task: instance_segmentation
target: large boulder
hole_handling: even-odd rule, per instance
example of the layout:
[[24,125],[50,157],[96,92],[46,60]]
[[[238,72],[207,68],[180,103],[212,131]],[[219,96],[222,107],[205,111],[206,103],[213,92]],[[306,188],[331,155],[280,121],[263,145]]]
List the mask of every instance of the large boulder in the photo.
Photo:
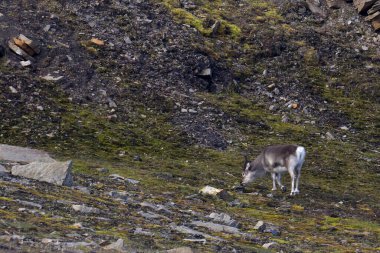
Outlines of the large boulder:
[[46,182],[58,185],[71,186],[73,185],[73,181],[71,171],[72,165],[72,161],[68,161],[64,162],[33,162],[29,164],[25,165],[17,165],[12,167],[11,171],[12,175],[20,176],[28,178]]
[[11,161],[25,163],[36,162],[34,161],[43,162],[55,162],[55,160],[49,156],[49,154],[43,151],[38,150],[29,148],[0,144],[0,160]]

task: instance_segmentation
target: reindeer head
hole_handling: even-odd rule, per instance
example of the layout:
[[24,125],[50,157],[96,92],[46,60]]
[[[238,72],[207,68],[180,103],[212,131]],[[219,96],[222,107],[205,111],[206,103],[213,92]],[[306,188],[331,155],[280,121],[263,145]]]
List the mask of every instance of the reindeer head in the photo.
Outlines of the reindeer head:
[[252,162],[253,161],[248,160],[247,156],[245,156],[245,160],[243,168],[242,176],[242,180],[241,185],[243,186],[255,180],[256,178],[261,177],[265,174],[265,172],[261,165],[260,167],[258,163],[258,159],[254,159],[256,160]]

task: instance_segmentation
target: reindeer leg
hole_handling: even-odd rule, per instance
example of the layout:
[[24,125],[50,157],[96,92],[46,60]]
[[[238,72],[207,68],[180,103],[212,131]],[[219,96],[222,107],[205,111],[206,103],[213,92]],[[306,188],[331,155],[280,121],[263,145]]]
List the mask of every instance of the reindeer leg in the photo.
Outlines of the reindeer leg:
[[273,186],[272,191],[273,191],[277,190],[276,183],[276,173],[271,173],[273,184]]
[[286,190],[286,188],[283,184],[282,186],[281,179],[281,174],[280,173],[276,173],[277,176],[276,177],[277,184],[278,184],[283,192],[287,191]]
[[299,188],[298,190],[300,176],[301,174],[301,168],[302,164],[301,166],[297,168],[296,181],[295,192],[293,193],[298,194],[299,194]]
[[293,196],[296,194],[295,191],[295,186],[296,176],[294,171],[294,167],[290,169],[289,172],[289,173],[291,177],[291,191],[290,195]]

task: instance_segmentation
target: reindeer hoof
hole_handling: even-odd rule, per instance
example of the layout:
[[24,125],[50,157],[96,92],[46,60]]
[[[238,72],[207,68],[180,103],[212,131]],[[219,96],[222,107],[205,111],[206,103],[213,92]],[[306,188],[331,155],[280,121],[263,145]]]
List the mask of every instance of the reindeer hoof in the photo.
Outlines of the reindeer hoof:
[[286,192],[287,188],[284,186],[281,187],[282,192]]

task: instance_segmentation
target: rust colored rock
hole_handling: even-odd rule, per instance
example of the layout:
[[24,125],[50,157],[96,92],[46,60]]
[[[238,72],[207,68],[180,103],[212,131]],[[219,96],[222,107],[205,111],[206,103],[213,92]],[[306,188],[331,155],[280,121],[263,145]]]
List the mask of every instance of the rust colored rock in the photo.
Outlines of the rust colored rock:
[[99,46],[103,46],[105,44],[104,41],[101,40],[96,38],[92,38],[90,41],[94,44]]

